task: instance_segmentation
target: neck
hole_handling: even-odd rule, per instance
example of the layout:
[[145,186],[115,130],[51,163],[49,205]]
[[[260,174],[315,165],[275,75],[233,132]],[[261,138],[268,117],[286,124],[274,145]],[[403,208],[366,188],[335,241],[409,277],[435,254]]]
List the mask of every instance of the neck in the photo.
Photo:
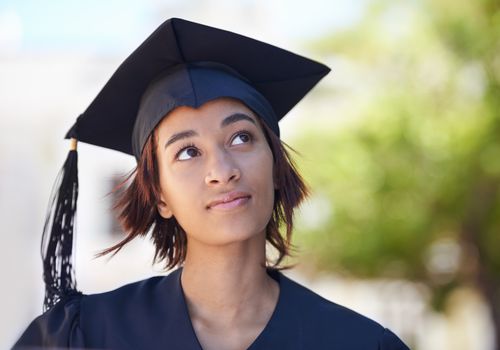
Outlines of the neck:
[[246,241],[222,246],[211,246],[203,245],[193,242],[188,242],[188,250],[181,277],[181,283],[191,317],[199,321],[209,323],[217,322],[221,325],[232,325],[243,322],[257,316],[256,312],[265,308],[273,308],[277,301],[279,290],[278,284],[267,274],[265,266],[265,235],[258,235]]

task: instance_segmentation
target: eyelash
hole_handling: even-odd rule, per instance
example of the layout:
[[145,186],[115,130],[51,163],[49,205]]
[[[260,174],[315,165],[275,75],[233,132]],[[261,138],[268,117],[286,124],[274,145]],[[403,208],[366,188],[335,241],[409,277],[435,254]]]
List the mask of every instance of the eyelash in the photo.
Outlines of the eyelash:
[[[235,132],[231,140],[232,142],[237,136],[242,135],[247,135],[249,138],[248,143],[252,142],[254,139],[253,133],[247,130],[240,130],[236,132]],[[184,145],[176,152],[175,156],[175,160],[178,160],[179,157],[182,152],[189,148],[195,148],[198,150],[194,143],[189,143]]]

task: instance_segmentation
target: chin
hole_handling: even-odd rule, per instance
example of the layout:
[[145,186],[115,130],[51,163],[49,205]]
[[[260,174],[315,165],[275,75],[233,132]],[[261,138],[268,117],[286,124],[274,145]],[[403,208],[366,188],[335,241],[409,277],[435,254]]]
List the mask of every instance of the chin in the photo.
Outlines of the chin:
[[221,229],[220,227],[215,230],[210,232],[208,237],[206,233],[201,237],[192,237],[201,243],[212,246],[222,246],[242,242],[248,241],[259,236],[265,236],[265,230],[249,230],[248,224],[247,226],[241,229],[238,229],[233,226],[233,227],[226,229]]

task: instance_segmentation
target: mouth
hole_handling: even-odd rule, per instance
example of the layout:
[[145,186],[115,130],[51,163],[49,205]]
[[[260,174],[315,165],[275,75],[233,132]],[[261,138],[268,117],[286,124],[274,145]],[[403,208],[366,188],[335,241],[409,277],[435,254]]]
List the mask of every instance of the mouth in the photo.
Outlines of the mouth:
[[207,207],[207,209],[229,210],[245,205],[249,201],[251,197],[249,194],[241,192],[232,192],[227,194],[222,197],[211,202]]

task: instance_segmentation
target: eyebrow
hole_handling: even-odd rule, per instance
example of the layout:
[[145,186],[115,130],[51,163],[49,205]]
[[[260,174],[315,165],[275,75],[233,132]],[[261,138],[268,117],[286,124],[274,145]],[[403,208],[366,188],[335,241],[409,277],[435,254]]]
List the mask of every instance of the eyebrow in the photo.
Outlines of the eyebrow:
[[[243,113],[235,113],[230,115],[222,120],[220,127],[222,128],[239,121],[245,120],[257,125],[254,119],[247,115]],[[164,147],[165,149],[173,143],[182,139],[188,138],[200,135],[196,131],[192,130],[186,130],[174,134],[169,138]]]

